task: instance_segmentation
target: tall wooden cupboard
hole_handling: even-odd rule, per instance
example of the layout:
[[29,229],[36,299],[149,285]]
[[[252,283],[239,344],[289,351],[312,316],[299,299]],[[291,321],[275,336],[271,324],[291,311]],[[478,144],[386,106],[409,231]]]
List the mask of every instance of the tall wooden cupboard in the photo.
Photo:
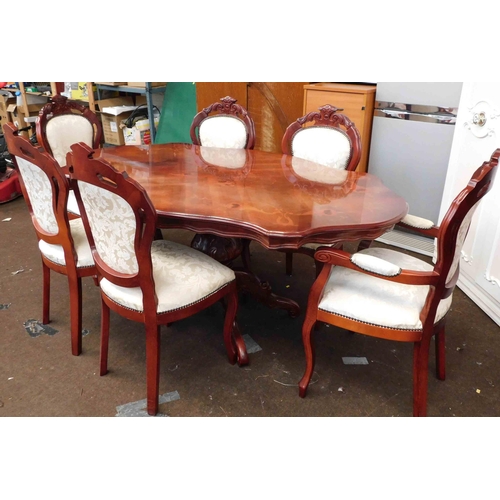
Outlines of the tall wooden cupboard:
[[362,154],[357,170],[362,173],[367,171],[375,98],[376,85],[372,85],[337,83],[317,83],[304,85],[304,101],[303,114],[313,111],[326,104],[330,104],[338,108],[342,109],[341,113],[347,116],[356,126],[361,136]]

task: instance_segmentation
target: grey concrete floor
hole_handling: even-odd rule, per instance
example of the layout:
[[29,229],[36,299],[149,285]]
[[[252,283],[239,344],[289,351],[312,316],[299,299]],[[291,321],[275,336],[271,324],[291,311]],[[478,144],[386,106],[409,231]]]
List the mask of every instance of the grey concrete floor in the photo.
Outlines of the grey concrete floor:
[[[309,289],[314,279],[314,264],[310,258],[300,255],[294,257],[294,275],[288,278],[284,271],[284,254],[269,251],[252,242],[251,250],[254,270],[261,278],[269,281],[276,293],[296,299],[303,311],[299,317],[291,319],[285,311],[270,309],[248,296],[241,299],[238,314],[240,329],[255,349],[247,367],[232,366],[227,361],[222,339],[223,309],[216,305],[194,316],[162,329],[162,348],[160,394],[167,395],[160,407],[161,414],[173,417],[408,417],[412,415],[412,345],[371,338],[324,325],[315,333],[317,358],[313,379],[306,398],[299,399],[297,385],[305,367],[301,336],[301,328]],[[52,273],[51,326],[58,333],[30,336],[24,325],[29,320],[41,320],[41,263],[34,231],[24,200],[21,198],[0,206],[0,220],[12,218],[0,224],[0,416],[12,417],[43,416],[64,416],[99,417],[142,414],[132,404],[146,397],[144,327],[112,313],[108,374],[101,378],[98,373],[100,304],[99,291],[91,278],[83,280],[83,327],[87,332],[83,339],[83,353],[75,358],[70,352],[68,287],[65,277]],[[431,349],[428,406],[429,417],[500,417],[500,328],[457,288],[447,323],[447,380],[439,382],[434,375],[434,353]],[[193,234],[187,231],[164,231],[164,237],[189,245]],[[342,358],[351,356],[367,357],[368,365],[344,365]]]

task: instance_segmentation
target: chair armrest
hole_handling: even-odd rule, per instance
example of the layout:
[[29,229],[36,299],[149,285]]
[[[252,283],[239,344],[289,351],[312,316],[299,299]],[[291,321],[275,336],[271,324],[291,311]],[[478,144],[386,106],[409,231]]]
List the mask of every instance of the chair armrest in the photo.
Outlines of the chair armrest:
[[399,266],[393,264],[383,259],[373,256],[361,253],[356,253],[351,256],[350,261],[355,265],[363,270],[376,274],[391,277],[401,274],[402,270]]
[[423,218],[409,214],[408,214],[396,225],[399,225],[426,236],[437,237],[438,232],[439,228],[434,225],[433,221]]
[[370,275],[378,278],[405,284],[420,285],[435,285],[439,278],[439,274],[434,271],[419,271],[402,269],[392,263],[376,257],[358,253],[352,255],[345,251],[328,247],[319,247],[314,255],[315,259],[323,263],[327,266],[337,265]]

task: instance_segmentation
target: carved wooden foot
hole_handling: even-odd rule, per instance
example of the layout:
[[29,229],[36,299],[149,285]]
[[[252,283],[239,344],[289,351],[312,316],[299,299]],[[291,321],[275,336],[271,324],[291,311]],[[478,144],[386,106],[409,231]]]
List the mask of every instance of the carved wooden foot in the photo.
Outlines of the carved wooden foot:
[[296,302],[290,299],[276,295],[272,292],[269,283],[261,280],[253,274],[245,271],[241,271],[237,270],[236,274],[238,290],[247,292],[255,298],[269,307],[271,308],[286,309],[291,317],[297,317],[300,313],[300,307]]
[[238,326],[236,320],[233,325],[233,333],[232,338],[234,347],[236,351],[236,354],[238,365],[241,366],[247,365],[249,362],[248,354],[247,352],[245,343],[242,337]]

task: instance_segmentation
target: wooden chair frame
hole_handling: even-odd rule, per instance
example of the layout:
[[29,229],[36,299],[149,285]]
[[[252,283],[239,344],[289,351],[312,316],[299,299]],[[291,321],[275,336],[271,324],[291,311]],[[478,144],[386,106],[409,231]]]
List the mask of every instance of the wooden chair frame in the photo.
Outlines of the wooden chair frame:
[[[93,150],[81,142],[72,146],[72,152],[67,155],[70,175],[74,185],[75,193],[96,265],[99,283],[103,278],[121,287],[140,287],[143,294],[143,312],[135,311],[120,305],[109,298],[101,291],[102,316],[101,329],[100,376],[107,373],[110,309],[128,319],[145,324],[146,334],[147,409],[149,415],[155,415],[158,410],[158,403],[160,355],[160,327],[190,316],[221,300],[226,300],[226,312],[223,335],[225,345],[230,363],[234,364],[237,359],[236,350],[246,353],[243,339],[233,327],[235,320],[238,301],[236,281],[230,282],[215,293],[201,301],[187,307],[164,313],[157,313],[158,300],[155,291],[151,254],[151,248],[157,226],[157,213],[144,189],[124,172],[119,172],[103,159],[93,159]],[[134,274],[125,274],[115,271],[102,260],[96,250],[88,219],[78,186],[78,180],[98,186],[122,197],[131,205],[136,217],[136,231],[134,244],[138,265],[138,272]]]
[[[428,272],[404,270],[397,276],[391,277],[373,273],[362,269],[351,262],[351,255],[339,249],[320,247],[313,257],[323,264],[323,268],[313,285],[309,295],[306,315],[303,326],[302,335],[306,358],[306,370],[299,384],[299,395],[304,398],[313,372],[315,359],[312,332],[317,321],[324,322],[354,332],[385,339],[414,343],[413,380],[413,416],[425,416],[427,411],[428,361],[431,337],[435,335],[436,359],[436,373],[439,380],[445,380],[445,317],[435,323],[437,309],[440,301],[452,295],[459,276],[459,265],[451,278],[448,277],[456,250],[457,238],[462,221],[475,204],[491,189],[500,156],[500,148],[493,153],[490,160],[477,169],[466,187],[460,192],[452,203],[443,220],[441,226],[419,231],[438,240],[438,257],[433,270]],[[420,319],[423,326],[421,330],[406,330],[387,328],[361,322],[327,312],[318,309],[332,266],[341,266],[385,280],[412,285],[429,285],[429,290],[425,304],[420,313]]]
[[[48,259],[42,253],[43,283],[43,311],[42,322],[47,325],[50,321],[50,270],[68,276],[70,304],[71,340],[72,355],[78,356],[82,351],[82,278],[90,276],[96,277],[96,266],[77,268],[77,257],[71,232],[66,208],[69,191],[69,181],[55,160],[50,156],[31,144],[28,140],[18,134],[17,130],[13,124],[7,123],[3,128],[9,151],[18,170],[22,192],[30,213],[38,240],[42,240],[50,244],[61,245],[64,251],[65,265],[58,264]],[[47,233],[37,222],[21,173],[18,166],[16,157],[22,158],[38,166],[49,178],[52,189],[53,208],[58,226],[58,234]]]
[[[361,158],[361,139],[360,134],[354,123],[346,116],[337,112],[341,110],[329,104],[327,104],[318,108],[318,111],[313,111],[299,118],[288,126],[282,139],[281,147],[284,154],[293,156],[292,143],[294,136],[306,126],[323,127],[329,127],[344,131],[349,139],[351,146],[351,152],[348,164],[345,170],[354,171],[357,167]],[[314,259],[315,249],[304,247],[294,250],[287,250],[283,252],[286,254],[286,274],[291,276],[293,271],[293,254],[298,253],[305,254]],[[316,260],[316,264],[317,276],[321,270],[322,264]],[[340,248],[342,244],[337,244],[336,247]]]
[[245,149],[253,149],[255,144],[255,126],[253,120],[246,109],[242,105],[236,104],[237,100],[229,96],[220,99],[220,102],[214,103],[200,111],[193,119],[190,130],[190,136],[193,144],[200,146],[201,144],[198,135],[199,127],[203,121],[211,115],[215,116],[220,115],[232,116],[241,120],[245,125],[247,132],[247,139]]
[[[95,149],[100,147],[103,137],[102,125],[98,116],[87,107],[74,101],[70,100],[65,96],[59,94],[53,97],[51,101],[40,110],[38,118],[36,122],[36,135],[39,145],[49,154],[53,156],[53,153],[46,135],[46,130],[48,122],[54,117],[63,115],[80,114],[90,122],[94,130],[92,147]],[[60,166],[65,168],[65,165]]]

